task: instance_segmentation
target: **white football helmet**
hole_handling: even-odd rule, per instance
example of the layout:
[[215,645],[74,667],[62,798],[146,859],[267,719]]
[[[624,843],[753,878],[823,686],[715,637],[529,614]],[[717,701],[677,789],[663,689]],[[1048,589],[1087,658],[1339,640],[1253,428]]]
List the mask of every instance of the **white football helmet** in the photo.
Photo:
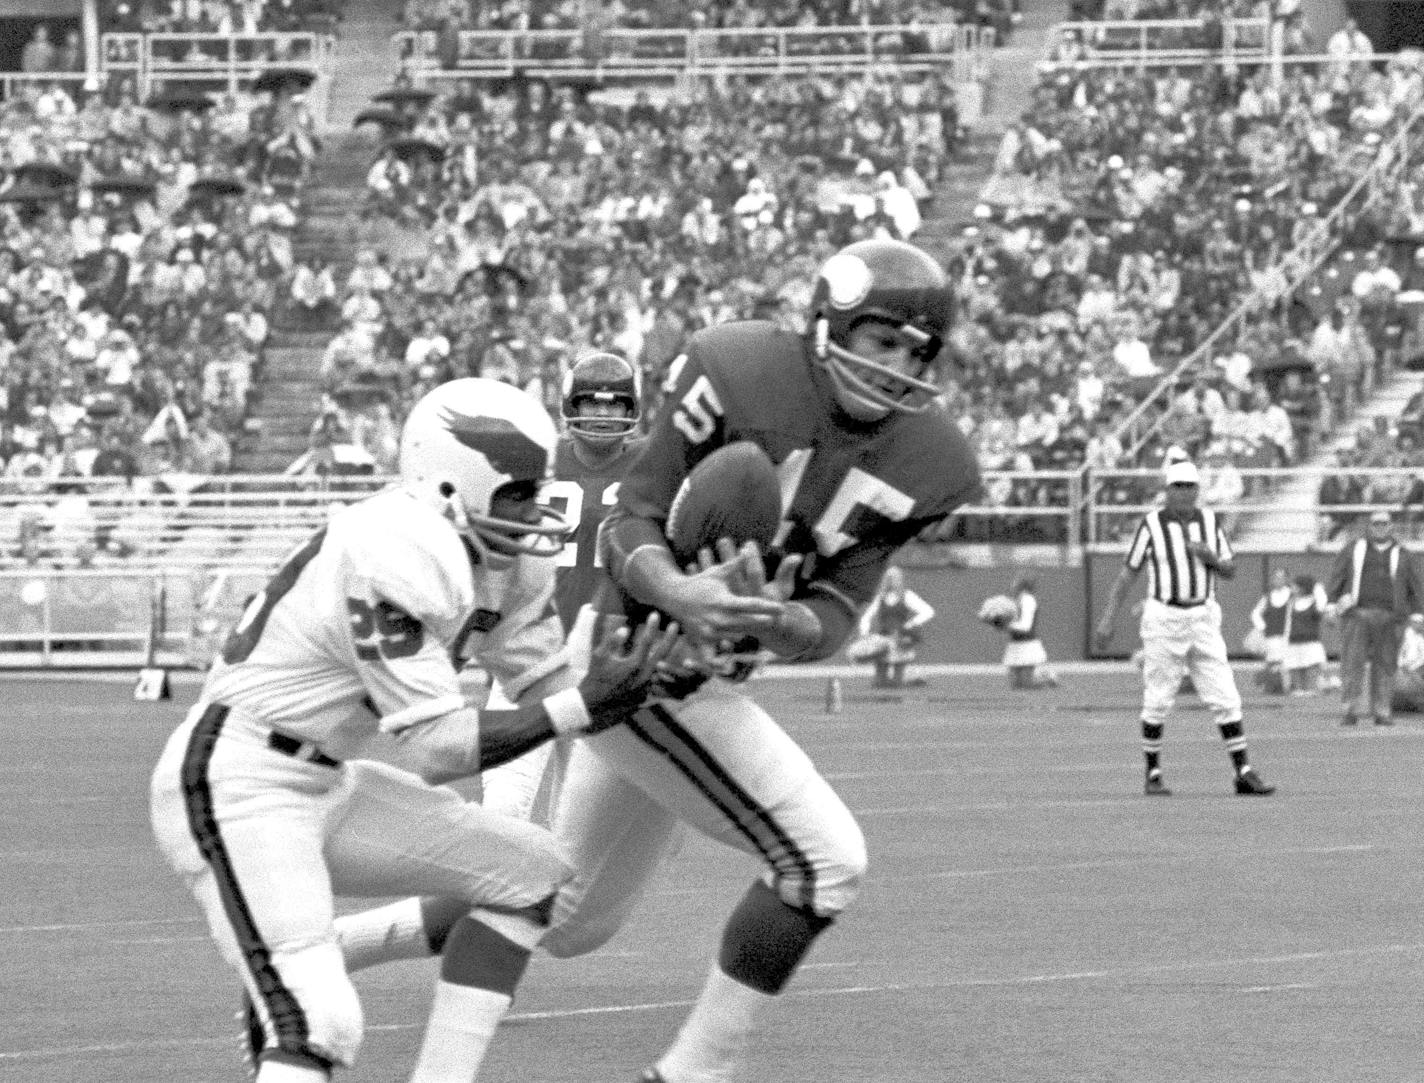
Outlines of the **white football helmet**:
[[512,385],[486,378],[461,378],[435,387],[414,406],[403,427],[399,457],[400,476],[406,485],[435,504],[475,546],[485,560],[524,553],[551,557],[561,550],[570,531],[566,520],[541,504],[541,518],[535,523],[493,517],[491,507],[496,491],[512,482],[542,483],[551,477],[557,429],[542,404]]

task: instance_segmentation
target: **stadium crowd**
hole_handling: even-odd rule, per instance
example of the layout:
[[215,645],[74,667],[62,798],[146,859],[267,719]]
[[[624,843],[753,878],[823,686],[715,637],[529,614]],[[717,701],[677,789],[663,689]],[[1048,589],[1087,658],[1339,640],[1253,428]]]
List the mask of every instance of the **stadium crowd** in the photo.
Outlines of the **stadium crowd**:
[[[697,82],[694,93],[620,101],[534,80],[454,83],[444,96],[414,90],[382,122],[390,138],[369,168],[364,216],[421,237],[418,258],[363,247],[350,266],[294,259],[290,239],[315,138],[298,98],[279,97],[248,115],[229,97],[210,110],[158,113],[121,90],[112,101],[40,86],[3,107],[8,186],[27,160],[62,165],[76,176],[75,198],[7,203],[0,269],[0,366],[5,394],[0,458],[10,476],[122,466],[121,474],[223,470],[223,447],[241,424],[271,312],[332,336],[320,366],[327,399],[312,432],[313,445],[352,447],[375,474],[393,471],[399,425],[409,404],[439,381],[468,373],[499,377],[534,391],[553,411],[567,360],[585,349],[610,349],[638,360],[651,409],[664,372],[692,331],[730,319],[761,315],[800,328],[815,269],[839,246],[865,235],[915,238],[961,132],[954,82],[885,66],[865,75]],[[1398,299],[1419,275],[1385,238],[1421,233],[1420,195],[1412,188],[1345,216],[1345,258],[1295,291],[1296,255],[1424,93],[1417,64],[1290,66],[1279,84],[1252,70],[1158,71],[1142,79],[1066,62],[1046,65],[1026,119],[1007,132],[973,221],[951,238],[929,237],[953,275],[962,311],[953,342],[957,372],[945,395],[990,470],[1066,470],[1142,466],[1174,444],[1203,461],[1215,505],[1252,493],[1240,470],[1301,462],[1407,350],[1414,316]],[[1060,539],[1063,481],[992,482],[988,502],[1027,511],[971,530],[1018,538]],[[1156,438],[1130,456],[1114,435],[1125,417],[1248,297],[1254,302],[1163,402]],[[240,196],[195,199],[194,180],[226,176],[243,183]],[[407,22],[465,16],[466,4],[410,4]],[[505,5],[499,18],[569,17],[566,6]],[[1141,487],[1124,481],[1099,498],[1135,504]],[[670,13],[616,7],[621,26]],[[850,11],[826,5],[815,14],[832,22]],[[36,122],[54,114],[64,123],[50,134]],[[1394,463],[1411,463],[1406,432]]]
[[[291,234],[299,219],[302,181],[316,148],[312,119],[300,99],[277,92],[246,108],[231,95],[185,106],[139,101],[130,82],[91,94],[73,83],[33,81],[0,104],[0,475],[14,483],[81,477],[125,481],[208,476],[230,468],[233,437],[242,427],[270,329],[268,317],[292,275]],[[54,516],[20,515],[20,549],[55,526]]]
[[364,431],[377,435],[367,450],[378,466],[391,462],[382,442],[410,402],[436,381],[467,374],[493,375],[530,389],[554,409],[568,358],[590,348],[614,350],[639,361],[650,397],[688,334],[704,326],[756,313],[800,327],[816,269],[840,245],[865,235],[914,236],[960,127],[952,86],[935,77],[886,78],[864,81],[835,78],[709,87],[693,101],[657,101],[640,92],[626,105],[602,103],[532,82],[523,92],[480,91],[471,82],[419,112],[406,139],[390,144],[370,167],[366,213],[420,230],[427,244],[419,259],[391,259],[376,250],[362,251],[343,282],[322,265],[298,268],[301,298],[315,327],[334,313],[340,322],[322,363],[335,425],[358,441]]
[[[1278,85],[1259,75],[1195,77],[1174,70],[1131,80],[1105,68],[1049,67],[1027,120],[1006,133],[975,224],[966,228],[951,262],[974,320],[962,322],[966,418],[990,419],[976,424],[986,467],[1127,467],[1159,462],[1168,445],[1231,464],[1232,470],[1297,463],[1354,408],[1400,354],[1413,315],[1396,300],[1400,287],[1377,273],[1412,258],[1385,238],[1409,234],[1412,196],[1352,205],[1340,224],[1344,257],[1296,291],[1300,252],[1424,96],[1419,67],[1401,62],[1380,73],[1361,65],[1330,74],[1295,66]],[[1244,304],[1240,317],[1159,407],[1157,436],[1130,461],[1111,436],[1128,412]],[[1124,484],[1102,495],[1128,503],[1141,502],[1140,485]],[[1004,503],[1035,504],[1035,493],[1000,491]],[[1224,483],[1215,503],[1246,487],[1238,476]],[[1004,367],[1021,375],[1011,387],[990,377]]]

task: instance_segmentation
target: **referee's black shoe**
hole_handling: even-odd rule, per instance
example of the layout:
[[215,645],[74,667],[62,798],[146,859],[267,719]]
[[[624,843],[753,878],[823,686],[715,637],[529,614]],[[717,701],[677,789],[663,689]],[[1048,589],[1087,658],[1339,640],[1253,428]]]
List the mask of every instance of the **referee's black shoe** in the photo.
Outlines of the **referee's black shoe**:
[[1146,776],[1144,787],[1144,793],[1148,796],[1170,796],[1172,792],[1165,784],[1160,771],[1156,771]]
[[1254,768],[1248,767],[1237,774],[1235,781],[1235,791],[1236,795],[1255,796],[1266,796],[1274,793],[1276,787],[1264,781]]

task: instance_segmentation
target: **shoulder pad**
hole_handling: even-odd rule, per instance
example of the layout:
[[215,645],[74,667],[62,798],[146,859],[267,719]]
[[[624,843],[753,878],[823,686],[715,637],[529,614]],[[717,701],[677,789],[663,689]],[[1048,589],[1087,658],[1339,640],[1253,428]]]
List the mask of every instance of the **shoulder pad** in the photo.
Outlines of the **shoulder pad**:
[[458,532],[439,514],[409,494],[400,491],[378,495],[342,511],[332,519],[328,537],[340,547],[354,575],[368,584],[378,596],[390,601],[423,622],[457,621],[474,603],[471,564]]

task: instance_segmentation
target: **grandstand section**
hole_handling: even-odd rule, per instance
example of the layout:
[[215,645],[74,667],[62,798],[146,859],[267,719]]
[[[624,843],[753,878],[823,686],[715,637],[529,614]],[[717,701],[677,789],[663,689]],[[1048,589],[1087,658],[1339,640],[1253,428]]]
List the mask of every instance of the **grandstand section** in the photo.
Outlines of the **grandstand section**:
[[[334,486],[373,486],[389,473],[403,408],[436,380],[478,371],[526,386],[552,406],[569,354],[583,348],[619,349],[640,361],[651,390],[687,334],[711,322],[760,314],[799,327],[810,273],[839,243],[874,233],[915,238],[950,268],[963,307],[954,345],[962,368],[945,396],[990,469],[984,499],[926,539],[909,559],[923,566],[977,566],[1008,558],[1086,569],[1151,499],[1161,452],[1175,443],[1199,458],[1241,539],[1263,547],[1320,545],[1360,507],[1409,505],[1424,423],[1404,373],[1422,351],[1424,212],[1417,190],[1424,69],[1414,57],[1326,51],[1241,7],[1216,20],[1183,6],[1077,8],[1049,34],[1047,8],[922,9],[911,21],[846,25],[831,5],[813,17],[746,20],[715,7],[700,24],[632,6],[621,25],[431,21],[427,8],[305,3],[281,21],[223,28],[107,10],[90,70],[8,76],[0,123],[15,128],[70,101],[92,149],[51,155],[75,176],[33,196],[14,167],[2,178],[0,284],[30,307],[4,300],[0,354],[13,357],[0,450],[9,480],[0,518],[15,575],[60,574],[86,560],[144,577],[256,575],[320,519]],[[1322,498],[1317,477],[1340,453],[1356,481],[1340,501]],[[1256,527],[1308,493],[1299,530],[1265,536]],[[34,301],[74,296],[70,322],[35,321]],[[48,356],[65,356],[69,380],[36,377]],[[171,584],[169,607],[192,612],[195,591]]]

